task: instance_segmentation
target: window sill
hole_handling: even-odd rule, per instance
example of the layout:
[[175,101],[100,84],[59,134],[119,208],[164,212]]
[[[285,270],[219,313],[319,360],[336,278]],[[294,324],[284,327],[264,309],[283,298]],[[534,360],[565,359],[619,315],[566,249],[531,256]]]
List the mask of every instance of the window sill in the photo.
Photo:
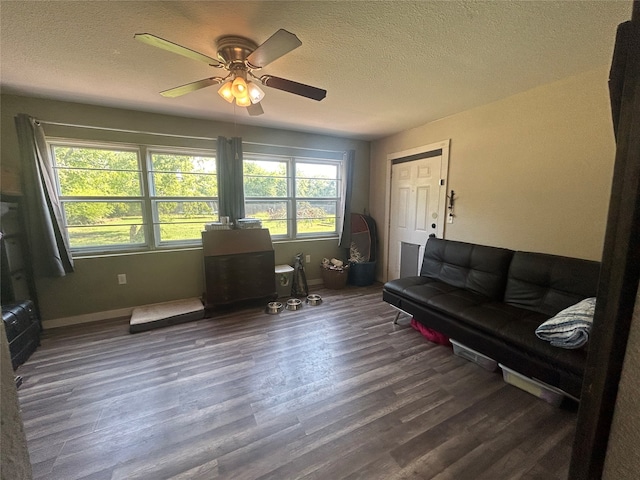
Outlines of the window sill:
[[202,250],[202,245],[198,246],[194,246],[179,248],[175,248],[157,249],[141,251],[119,251],[96,253],[76,254],[72,255],[74,260],[79,260],[110,257],[123,256],[131,256],[155,254],[180,252],[196,250]]

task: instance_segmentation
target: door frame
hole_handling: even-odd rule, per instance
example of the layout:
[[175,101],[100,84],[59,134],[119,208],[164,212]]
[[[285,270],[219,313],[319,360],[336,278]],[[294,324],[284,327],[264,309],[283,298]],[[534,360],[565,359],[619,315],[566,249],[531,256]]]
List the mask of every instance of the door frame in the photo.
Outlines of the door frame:
[[618,392],[624,368],[634,369],[634,361],[627,365],[631,357],[627,357],[629,334],[640,306],[637,298],[640,279],[640,142],[640,117],[638,113],[640,104],[640,0],[634,0],[631,21],[621,23],[618,27],[609,79],[610,100],[616,145],[616,153],[596,306],[584,379],[568,478],[572,480],[600,479],[604,475],[613,476],[638,463],[630,458],[623,464],[607,463],[612,432],[621,449],[630,448],[633,438],[612,430],[613,420],[618,415],[621,422],[630,412],[618,403]]
[[444,238],[445,233],[446,213],[446,195],[448,183],[449,152],[450,148],[450,138],[442,141],[417,147],[410,149],[387,154],[385,186],[385,206],[383,232],[385,251],[382,257],[383,261],[383,281],[386,282],[389,278],[389,248],[390,226],[391,194],[391,174],[393,162],[399,159],[420,154],[425,154],[437,150],[442,150],[440,170],[440,178],[444,184],[440,186],[438,215],[443,221],[439,222],[436,230],[437,234],[440,238]]

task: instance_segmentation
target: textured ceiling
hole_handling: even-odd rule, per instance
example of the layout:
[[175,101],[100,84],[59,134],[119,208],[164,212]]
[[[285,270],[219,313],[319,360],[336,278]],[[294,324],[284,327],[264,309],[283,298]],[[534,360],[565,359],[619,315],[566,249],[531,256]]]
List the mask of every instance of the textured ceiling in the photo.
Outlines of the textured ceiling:
[[[617,25],[630,18],[631,1],[487,1],[374,1],[210,2],[52,1],[0,1],[0,86],[3,92],[170,114],[371,139],[401,131],[544,84],[609,64]],[[264,68],[262,72],[327,89],[327,98],[319,102],[265,87],[264,116],[252,117],[222,100],[213,86],[178,98],[163,98],[157,92],[218,74],[219,69],[134,41],[133,33],[148,32],[208,55],[216,57],[215,39],[223,35],[245,35],[260,44],[281,27],[299,36],[302,46]]]

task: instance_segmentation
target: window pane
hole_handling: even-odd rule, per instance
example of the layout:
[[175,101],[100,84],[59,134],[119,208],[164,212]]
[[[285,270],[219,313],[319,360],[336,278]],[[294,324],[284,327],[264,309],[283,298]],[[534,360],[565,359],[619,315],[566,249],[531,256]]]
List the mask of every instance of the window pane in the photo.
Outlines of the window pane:
[[279,176],[286,177],[287,166],[287,161],[269,160],[260,160],[244,159],[243,164],[243,175],[256,175]]
[[210,222],[218,220],[218,201],[157,201],[156,206],[160,223],[189,223],[198,222],[202,224],[201,226],[204,230],[204,223]]
[[90,170],[68,169],[58,169],[58,176],[60,184],[60,192],[62,196],[99,197],[104,197],[117,196],[121,197],[128,196],[141,196],[141,190],[139,172],[123,171]]
[[72,248],[105,247],[122,246],[137,246],[144,245],[146,242],[143,225],[139,224],[133,224],[129,225],[111,225],[87,227],[69,227],[68,230],[71,249]]
[[336,224],[336,220],[337,202],[333,201],[297,201],[297,231],[302,234],[313,233],[335,233],[337,229]]
[[210,222],[218,220],[218,201],[160,201],[154,203],[157,209],[159,222],[160,242],[195,240],[200,239],[202,230],[204,230],[204,224]]
[[212,174],[216,174],[216,163],[214,157],[189,155],[158,153],[152,153],[152,171],[195,173]]
[[286,162],[274,161],[245,160],[243,163],[244,187],[245,197],[287,197],[287,191]]
[[205,197],[217,197],[217,178],[215,174],[211,175],[182,173],[156,173],[153,174],[156,196]]
[[54,161],[60,184],[60,192],[62,196],[80,196],[84,197],[97,196],[103,197],[116,196],[139,196],[141,192],[141,186],[137,152],[91,148],[60,146],[53,146]]
[[142,202],[63,202],[63,209],[68,227],[71,248],[123,245],[137,245],[146,243],[145,233],[142,224]]
[[244,176],[244,187],[245,197],[287,197],[287,182],[286,178],[250,177]]
[[321,178],[338,179],[338,166],[334,164],[306,163],[298,162],[296,164],[296,177],[298,178],[302,177],[307,178]]
[[337,198],[337,180],[324,180],[310,179],[304,178],[302,179],[296,178],[296,197],[315,198]]
[[310,198],[325,198],[329,197],[336,198],[338,195],[337,183],[338,175],[338,166],[334,164],[321,164],[296,162],[296,196]]
[[268,228],[271,235],[288,235],[288,222],[287,201],[254,201],[245,203],[245,215],[249,218],[259,218],[262,222],[263,228]]
[[187,241],[201,239],[201,233],[204,229],[204,222],[199,221],[195,223],[187,223],[185,222],[169,224],[159,224],[158,227],[160,235],[159,241],[164,243],[164,242]]
[[151,157],[153,182],[155,186],[155,195],[162,196],[214,197],[218,196],[215,158],[191,155],[167,154],[153,153]]
[[76,147],[54,145],[53,148],[56,168],[63,168],[95,169],[106,170],[139,170],[137,151],[127,151],[107,149]]

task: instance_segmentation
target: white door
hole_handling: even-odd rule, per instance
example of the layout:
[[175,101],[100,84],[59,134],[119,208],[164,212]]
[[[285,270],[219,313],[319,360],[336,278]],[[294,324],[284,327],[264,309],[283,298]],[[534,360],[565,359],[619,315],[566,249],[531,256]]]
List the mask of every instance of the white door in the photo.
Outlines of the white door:
[[[445,187],[440,185],[442,155],[411,161],[393,163],[391,169],[391,193],[389,233],[388,276],[389,280],[401,277],[401,264],[406,268],[408,260],[412,271],[419,272],[426,242],[430,234],[435,234],[442,230],[443,225],[438,229],[439,224],[445,220],[440,204],[440,189]],[[402,251],[410,258],[402,258]]]

